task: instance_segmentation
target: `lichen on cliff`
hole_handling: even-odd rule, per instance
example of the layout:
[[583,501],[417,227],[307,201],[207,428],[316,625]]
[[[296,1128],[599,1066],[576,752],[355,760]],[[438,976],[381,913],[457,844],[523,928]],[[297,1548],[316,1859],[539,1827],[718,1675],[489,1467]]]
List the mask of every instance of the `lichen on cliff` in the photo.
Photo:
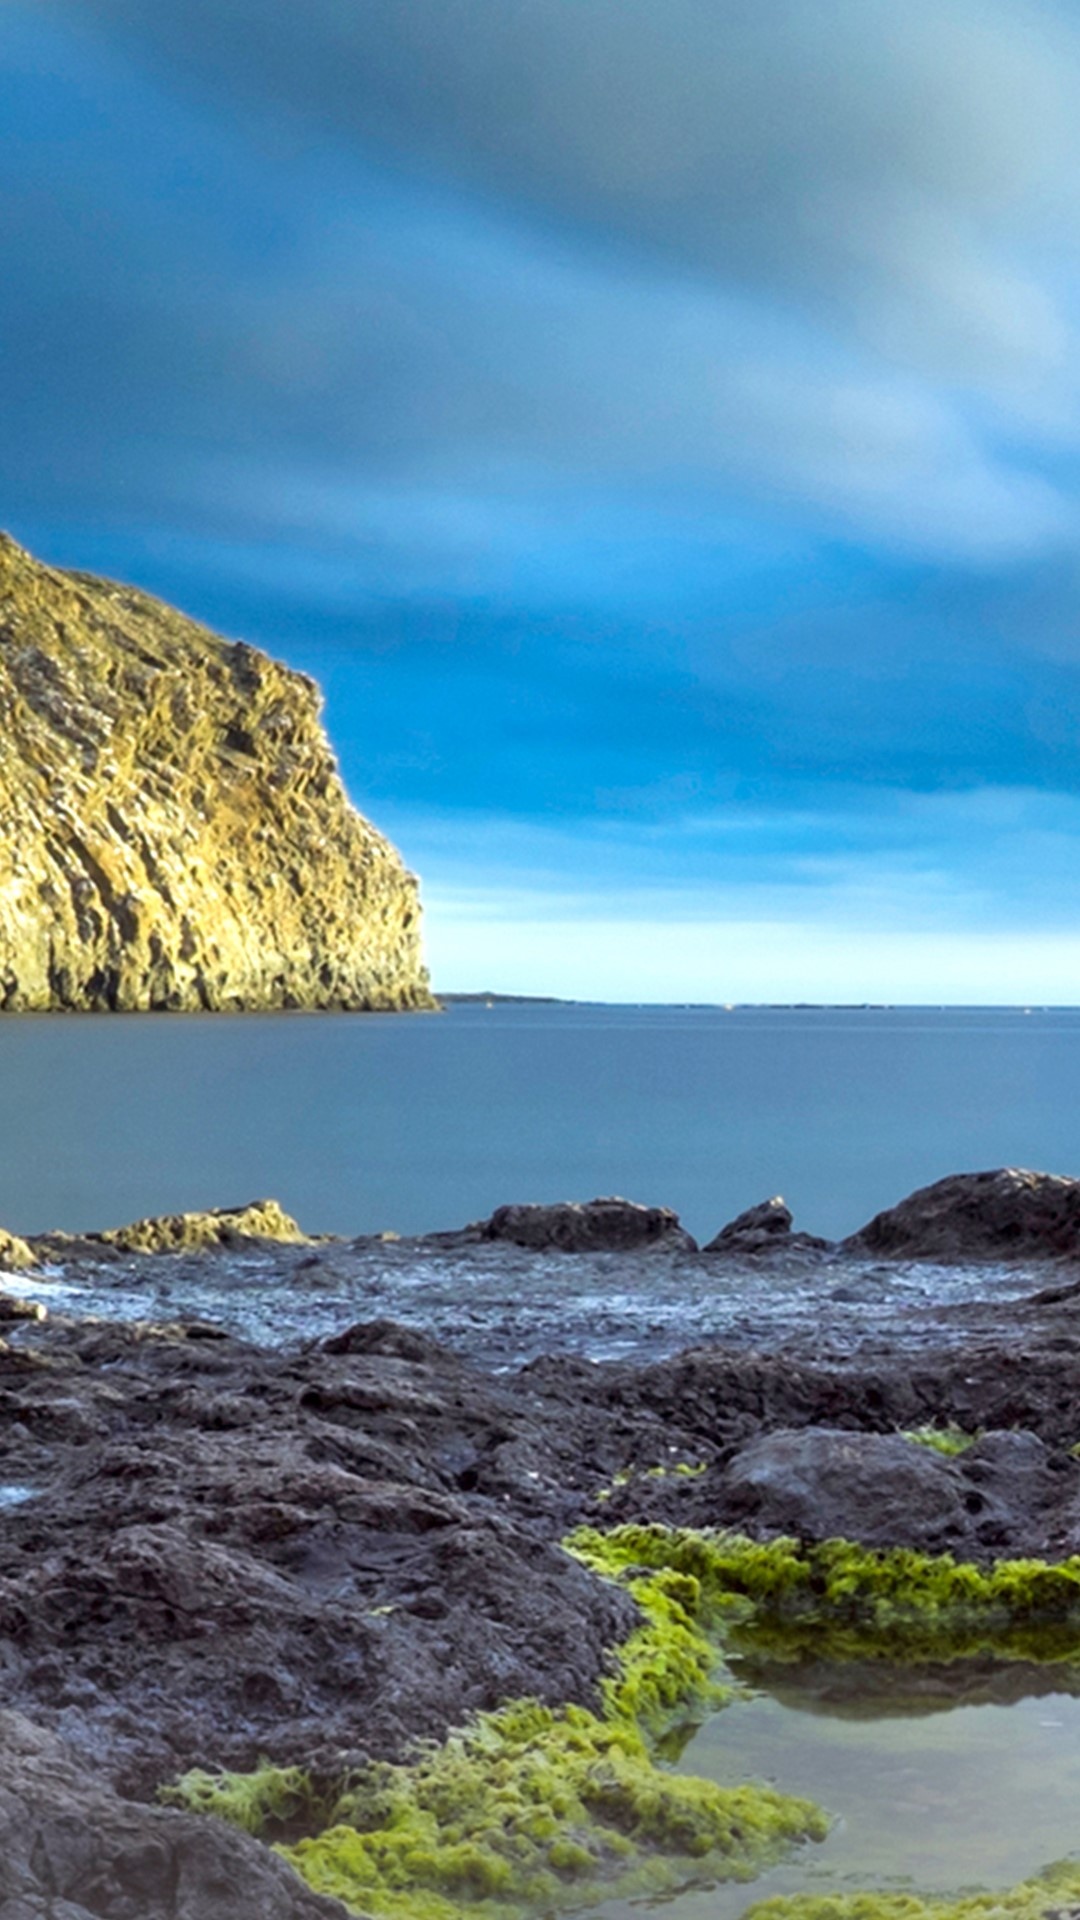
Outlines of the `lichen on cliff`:
[[0,796],[6,828],[0,844],[0,1008],[15,1010],[223,1010],[295,1008],[409,1009],[433,1004],[420,954],[418,887],[391,844],[350,805],[320,719],[316,684],[244,643],[232,644],[140,591],[85,575],[48,569],[0,534]]

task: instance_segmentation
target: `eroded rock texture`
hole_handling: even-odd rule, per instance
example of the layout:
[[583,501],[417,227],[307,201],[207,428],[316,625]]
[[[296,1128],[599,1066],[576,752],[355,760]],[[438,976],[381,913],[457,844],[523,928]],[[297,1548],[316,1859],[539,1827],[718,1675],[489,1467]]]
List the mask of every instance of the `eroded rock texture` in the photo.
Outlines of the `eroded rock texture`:
[[98,1775],[78,1767],[59,1739],[14,1713],[0,1710],[0,1920],[348,1920],[340,1903],[314,1894],[266,1847],[217,1823],[120,1799]]
[[615,1196],[585,1202],[533,1203],[502,1205],[486,1220],[467,1230],[484,1239],[510,1241],[525,1247],[575,1252],[636,1250],[659,1245],[668,1250],[696,1251],[696,1241],[682,1228],[677,1214],[669,1208],[644,1206]]
[[952,1175],[910,1194],[896,1206],[879,1214],[843,1244],[846,1250],[879,1256],[931,1260],[1029,1259],[1080,1256],[1080,1179],[1015,1168]]
[[316,684],[243,643],[231,644],[135,589],[42,566],[0,534],[0,1007],[15,1009],[229,1009],[295,1007],[406,1008],[432,1004],[420,953],[417,887],[394,848],[349,803],[320,722]]

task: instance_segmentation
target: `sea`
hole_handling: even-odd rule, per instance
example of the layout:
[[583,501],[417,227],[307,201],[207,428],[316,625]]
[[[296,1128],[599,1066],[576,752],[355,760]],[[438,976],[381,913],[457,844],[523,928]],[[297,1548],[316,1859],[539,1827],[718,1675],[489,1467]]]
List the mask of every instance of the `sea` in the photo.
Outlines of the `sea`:
[[[148,1214],[277,1197],[310,1233],[418,1235],[461,1226],[507,1201],[581,1199],[608,1193],[673,1207],[701,1241],[747,1205],[781,1192],[803,1228],[837,1239],[913,1189],[951,1172],[1009,1164],[1080,1175],[1080,1009],[1002,1008],[603,1006],[475,1000],[422,1016],[0,1016],[0,1223],[19,1232],[105,1227]],[[1049,1667],[984,1659],[873,1673],[821,1661],[740,1672],[737,1701],[694,1728],[670,1764],[730,1786],[751,1776],[818,1801],[833,1819],[825,1842],[796,1849],[753,1885],[692,1885],[664,1904],[610,1900],[596,1920],[740,1920],[763,1896],[1004,1886],[1075,1849],[1080,1769],[1080,1643]],[[690,1284],[681,1264],[527,1255],[515,1248],[415,1249],[388,1242],[365,1248],[298,1249],[269,1277],[259,1256],[237,1255],[222,1272],[197,1261],[126,1262],[95,1280],[59,1271],[26,1276],[22,1288],[65,1307],[89,1285],[82,1305],[122,1317],[206,1315],[259,1338],[306,1338],[382,1312],[427,1326],[493,1364],[515,1364],[560,1345],[595,1357],[662,1353],[701,1338],[765,1345],[812,1320],[838,1339],[941,1341],[936,1307],[971,1286],[1001,1293],[1004,1314],[1031,1276],[890,1265],[854,1288],[826,1262],[815,1281],[773,1267]]]
[[781,1193],[801,1228],[833,1238],[847,1234],[913,1189],[954,1171],[1009,1165],[1080,1174],[1080,1008],[636,1006],[478,1001],[414,1015],[0,1015],[0,1225],[21,1233],[102,1228],[150,1214],[276,1198],[312,1233],[412,1235],[459,1227],[505,1202],[580,1199],[609,1194],[672,1207],[701,1241],[748,1205]]

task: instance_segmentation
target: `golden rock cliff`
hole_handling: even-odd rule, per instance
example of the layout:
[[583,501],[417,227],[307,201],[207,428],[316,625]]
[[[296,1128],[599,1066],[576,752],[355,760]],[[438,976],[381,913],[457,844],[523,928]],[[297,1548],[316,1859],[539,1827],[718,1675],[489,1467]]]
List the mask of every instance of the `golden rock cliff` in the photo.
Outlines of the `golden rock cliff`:
[[0,539],[0,1008],[101,1010],[427,1007],[432,1003],[421,955],[417,884],[390,843],[350,805],[320,721],[316,684],[247,645],[230,643],[138,590],[41,565],[7,537]]

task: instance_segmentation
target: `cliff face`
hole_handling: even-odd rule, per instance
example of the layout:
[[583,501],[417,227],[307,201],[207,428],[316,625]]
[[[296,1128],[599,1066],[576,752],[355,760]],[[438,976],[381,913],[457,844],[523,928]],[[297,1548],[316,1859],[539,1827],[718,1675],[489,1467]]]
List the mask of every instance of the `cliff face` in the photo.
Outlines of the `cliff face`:
[[114,1009],[407,1008],[433,1004],[420,954],[418,888],[393,846],[350,806],[320,722],[316,684],[246,645],[227,642],[138,590],[41,565],[0,534],[0,1008]]

